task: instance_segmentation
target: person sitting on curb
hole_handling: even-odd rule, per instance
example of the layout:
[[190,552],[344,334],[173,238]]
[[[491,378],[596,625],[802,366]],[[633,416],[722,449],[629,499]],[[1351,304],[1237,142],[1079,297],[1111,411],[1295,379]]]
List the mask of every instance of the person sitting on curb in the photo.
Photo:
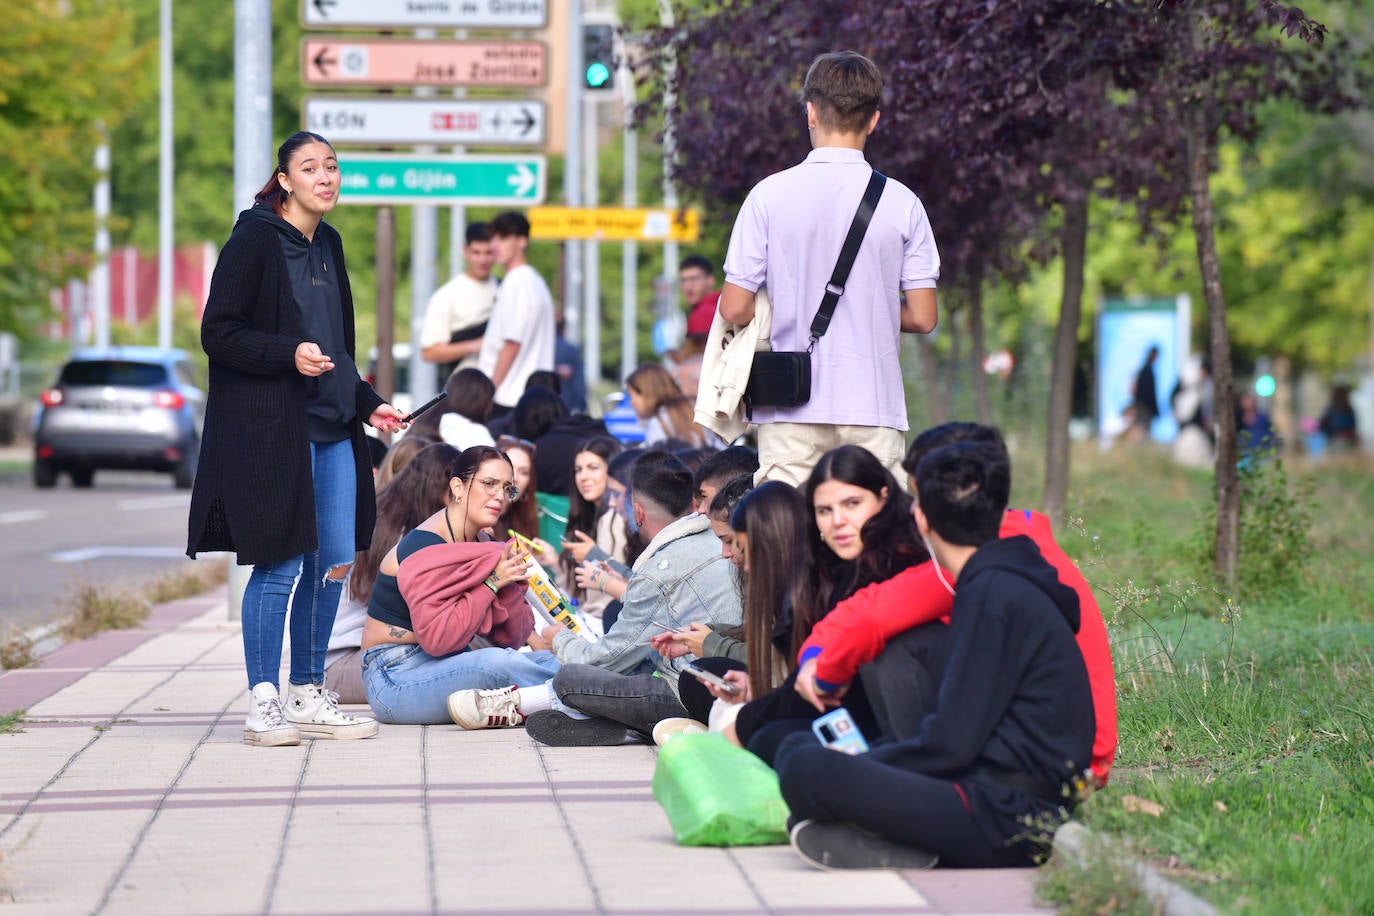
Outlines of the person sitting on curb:
[[758,458],[755,450],[746,446],[730,446],[716,452],[705,459],[693,476],[695,510],[702,514],[708,514],[713,498],[720,489],[738,476],[746,474],[753,476],[758,468]]
[[[559,667],[549,652],[518,653],[533,630],[533,612],[526,601],[527,562],[514,543],[495,542],[488,533],[514,496],[513,469],[508,456],[492,446],[475,446],[465,450],[443,471],[449,485],[445,506],[408,532],[381,562],[372,591],[362,641],[362,669],[367,701],[382,722],[402,724],[437,724],[449,721],[446,700],[454,690],[514,684],[529,686],[545,682]],[[474,650],[468,649],[475,636],[486,637],[493,646]]]
[[[731,697],[717,692],[717,699],[743,704],[733,723],[722,729],[725,736],[770,764],[779,741],[793,731],[809,732],[819,713],[793,689],[799,671],[794,660],[813,627],[846,598],[928,560],[928,553],[916,530],[910,511],[911,499],[883,463],[862,446],[842,445],[825,453],[809,473],[803,494],[807,522],[797,536],[808,544],[801,580],[788,583],[785,634],[781,640],[787,659],[785,680],[760,695],[753,692],[753,677],[741,679],[742,692]],[[932,695],[942,672],[943,658],[938,631],[922,639],[921,651],[898,660],[905,684],[927,684]],[[856,684],[846,696],[847,706],[859,728],[872,737],[881,732],[878,702],[885,697],[876,691],[870,696],[865,682]],[[782,602],[785,595],[780,591],[772,600]]]
[[1087,671],[1074,636],[1079,624],[1079,600],[1027,536],[1001,537],[999,531],[1010,491],[1011,473],[1005,452],[983,443],[962,443],[942,448],[923,458],[917,469],[918,499],[912,512],[936,559],[959,584],[951,614],[949,655],[934,712],[922,718],[914,738],[881,743],[854,755],[832,751],[808,733],[795,733],[782,740],[774,759],[782,794],[792,814],[791,843],[808,863],[825,868],[922,868],[939,862],[956,867],[1019,867],[1035,864],[1051,834],[1074,807],[1093,744],[1094,716]]
[[[433,443],[424,446],[377,491],[377,516],[370,548],[359,553],[351,570],[331,634],[325,669],[325,686],[339,695],[339,702],[345,704],[367,703],[362,678],[362,639],[372,592],[382,560],[408,531],[443,508],[447,501],[450,486],[444,471],[459,457],[460,451],[447,443]],[[403,443],[412,441],[413,431],[392,447],[398,450]],[[416,441],[423,444],[426,440],[417,437]]]
[[[913,736],[923,714],[934,708],[934,689],[922,679],[911,681],[918,668],[908,662],[912,656],[929,658],[934,621],[947,620],[953,601],[952,582],[933,560],[901,572],[889,580],[863,590],[839,604],[816,625],[801,649],[796,691],[818,709],[835,704],[856,676],[861,678],[885,736],[900,739]],[[1078,568],[1056,543],[1048,517],[1036,511],[1007,509],[1000,526],[1001,537],[1028,536],[1058,573],[1059,581],[1078,595],[1081,623],[1075,636],[1088,672],[1094,708],[1095,730],[1091,766],[1096,783],[1105,786],[1114,758],[1118,737],[1113,663],[1105,623],[1091,588]],[[916,489],[915,471],[923,457],[942,447],[964,441],[984,443],[1006,455],[1006,446],[997,428],[972,423],[952,422],[927,429],[914,439],[902,464]],[[934,650],[942,654],[947,650],[937,645]]]
[[[746,625],[710,624],[695,622],[683,629],[663,632],[651,637],[650,642],[661,655],[670,658],[691,654],[697,657],[694,665],[713,674],[724,676],[730,670],[747,671],[748,653],[745,641]],[[721,553],[735,568],[746,622],[749,616],[748,601],[749,590],[745,554],[745,537],[738,538],[731,521],[736,507],[753,488],[753,469],[729,481],[716,492],[704,514],[709,518],[712,531],[721,542]],[[703,681],[679,678],[679,698],[689,714],[689,719],[665,719],[656,725],[653,732],[654,744],[662,744],[668,735],[685,731],[706,730],[705,722],[723,729],[724,721],[711,721],[712,714],[722,709],[732,720],[739,707],[733,703],[716,703],[714,695]]]
[[595,437],[582,443],[575,454],[573,466],[573,487],[569,501],[568,519],[560,544],[558,576],[560,585],[570,597],[578,600],[583,613],[599,619],[613,598],[606,592],[581,587],[574,576],[577,568],[596,549],[604,559],[614,559],[623,564],[626,544],[626,531],[623,517],[609,499],[610,462],[623,451],[621,444],[611,437]]
[[692,479],[680,461],[665,452],[646,452],[633,465],[630,492],[632,523],[651,540],[634,564],[617,621],[598,642],[590,643],[560,625],[546,627],[541,634],[563,665],[550,683],[551,691],[541,699],[515,689],[461,691],[448,702],[455,721],[466,728],[525,724],[534,740],[554,746],[599,746],[621,744],[631,732],[647,738],[660,720],[688,715],[678,697],[678,676],[685,659],[665,659],[651,647],[650,637],[665,629],[677,630],[695,621],[739,624],[742,611],[733,565],[721,553],[721,546],[705,517],[692,512]]

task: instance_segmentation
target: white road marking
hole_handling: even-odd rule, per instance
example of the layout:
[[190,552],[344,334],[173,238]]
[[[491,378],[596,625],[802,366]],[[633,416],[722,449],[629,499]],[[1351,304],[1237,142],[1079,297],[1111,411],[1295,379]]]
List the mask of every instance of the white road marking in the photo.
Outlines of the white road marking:
[[53,553],[49,558],[52,562],[63,563],[83,562],[94,559],[119,558],[124,557],[157,559],[185,557],[184,550],[174,547],[108,546],[110,547],[91,547]]
[[182,494],[178,495],[122,499],[115,504],[120,511],[152,510],[170,508],[185,508],[189,506],[190,494]]
[[40,520],[46,518],[49,513],[45,510],[20,510],[10,512],[0,513],[0,524],[12,524],[24,522]]

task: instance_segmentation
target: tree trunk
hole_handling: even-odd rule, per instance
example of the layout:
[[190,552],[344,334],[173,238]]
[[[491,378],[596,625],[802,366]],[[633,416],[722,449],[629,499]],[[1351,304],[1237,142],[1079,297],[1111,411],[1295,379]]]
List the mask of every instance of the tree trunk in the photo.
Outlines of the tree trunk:
[[1216,426],[1216,453],[1215,466],[1217,513],[1215,541],[1215,572],[1228,587],[1235,586],[1239,545],[1239,509],[1238,452],[1231,351],[1225,316],[1225,306],[1215,242],[1212,205],[1209,183],[1210,147],[1204,111],[1196,105],[1188,116],[1188,179],[1196,244],[1207,311],[1214,390],[1214,418]]
[[1077,360],[1079,324],[1081,320],[1088,219],[1088,195],[1084,190],[1065,201],[1061,247],[1064,269],[1062,298],[1052,361],[1048,416],[1045,480],[1043,506],[1047,515],[1056,525],[1062,518],[1067,495],[1069,476],[1069,425],[1072,406],[1073,377]]
[[955,415],[953,419],[962,419],[960,412],[961,393],[959,376],[962,357],[962,337],[960,331],[960,308],[954,305],[950,310],[946,324],[949,343],[948,359],[944,367],[944,390],[947,413],[952,409]]
[[970,268],[968,273],[969,319],[971,347],[971,364],[978,423],[989,426],[994,425],[988,387],[987,376],[984,365],[987,356],[984,335],[984,326],[982,308],[982,294],[983,286],[981,265]]
[[920,370],[923,378],[931,426],[938,425],[948,422],[947,398],[942,395],[938,367],[934,347],[927,334],[915,335],[919,354]]

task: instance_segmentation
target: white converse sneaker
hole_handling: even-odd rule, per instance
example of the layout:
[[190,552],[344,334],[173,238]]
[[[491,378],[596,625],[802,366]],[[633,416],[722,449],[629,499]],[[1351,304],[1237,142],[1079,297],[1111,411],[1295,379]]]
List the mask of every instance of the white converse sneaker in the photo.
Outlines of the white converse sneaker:
[[447,704],[450,715],[454,722],[463,728],[468,730],[519,726],[524,723],[525,717],[518,709],[518,687],[512,686],[498,689],[471,689],[454,692],[448,698]]
[[250,692],[250,705],[244,732],[244,744],[256,746],[278,746],[299,745],[301,737],[300,729],[286,721],[276,686],[268,682],[263,682],[254,686]]
[[298,726],[302,737],[338,739],[359,739],[372,737],[378,733],[379,727],[375,719],[369,716],[347,714],[338,708],[338,693],[313,684],[301,685],[289,684],[284,709],[285,720]]
[[662,746],[679,734],[705,734],[709,729],[697,720],[685,717],[671,717],[659,721],[652,730],[652,738],[655,745]]

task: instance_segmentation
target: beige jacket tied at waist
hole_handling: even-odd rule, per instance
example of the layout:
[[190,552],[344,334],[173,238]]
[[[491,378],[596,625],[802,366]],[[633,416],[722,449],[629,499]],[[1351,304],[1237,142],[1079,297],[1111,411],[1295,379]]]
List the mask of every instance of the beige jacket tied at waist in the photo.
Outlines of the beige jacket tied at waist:
[[736,325],[725,320],[718,309],[713,319],[703,357],[694,418],[696,423],[713,432],[727,442],[732,442],[746,431],[748,424],[745,418],[743,396],[751,372],[754,352],[770,351],[771,305],[765,286],[756,291],[754,317],[747,325]]

